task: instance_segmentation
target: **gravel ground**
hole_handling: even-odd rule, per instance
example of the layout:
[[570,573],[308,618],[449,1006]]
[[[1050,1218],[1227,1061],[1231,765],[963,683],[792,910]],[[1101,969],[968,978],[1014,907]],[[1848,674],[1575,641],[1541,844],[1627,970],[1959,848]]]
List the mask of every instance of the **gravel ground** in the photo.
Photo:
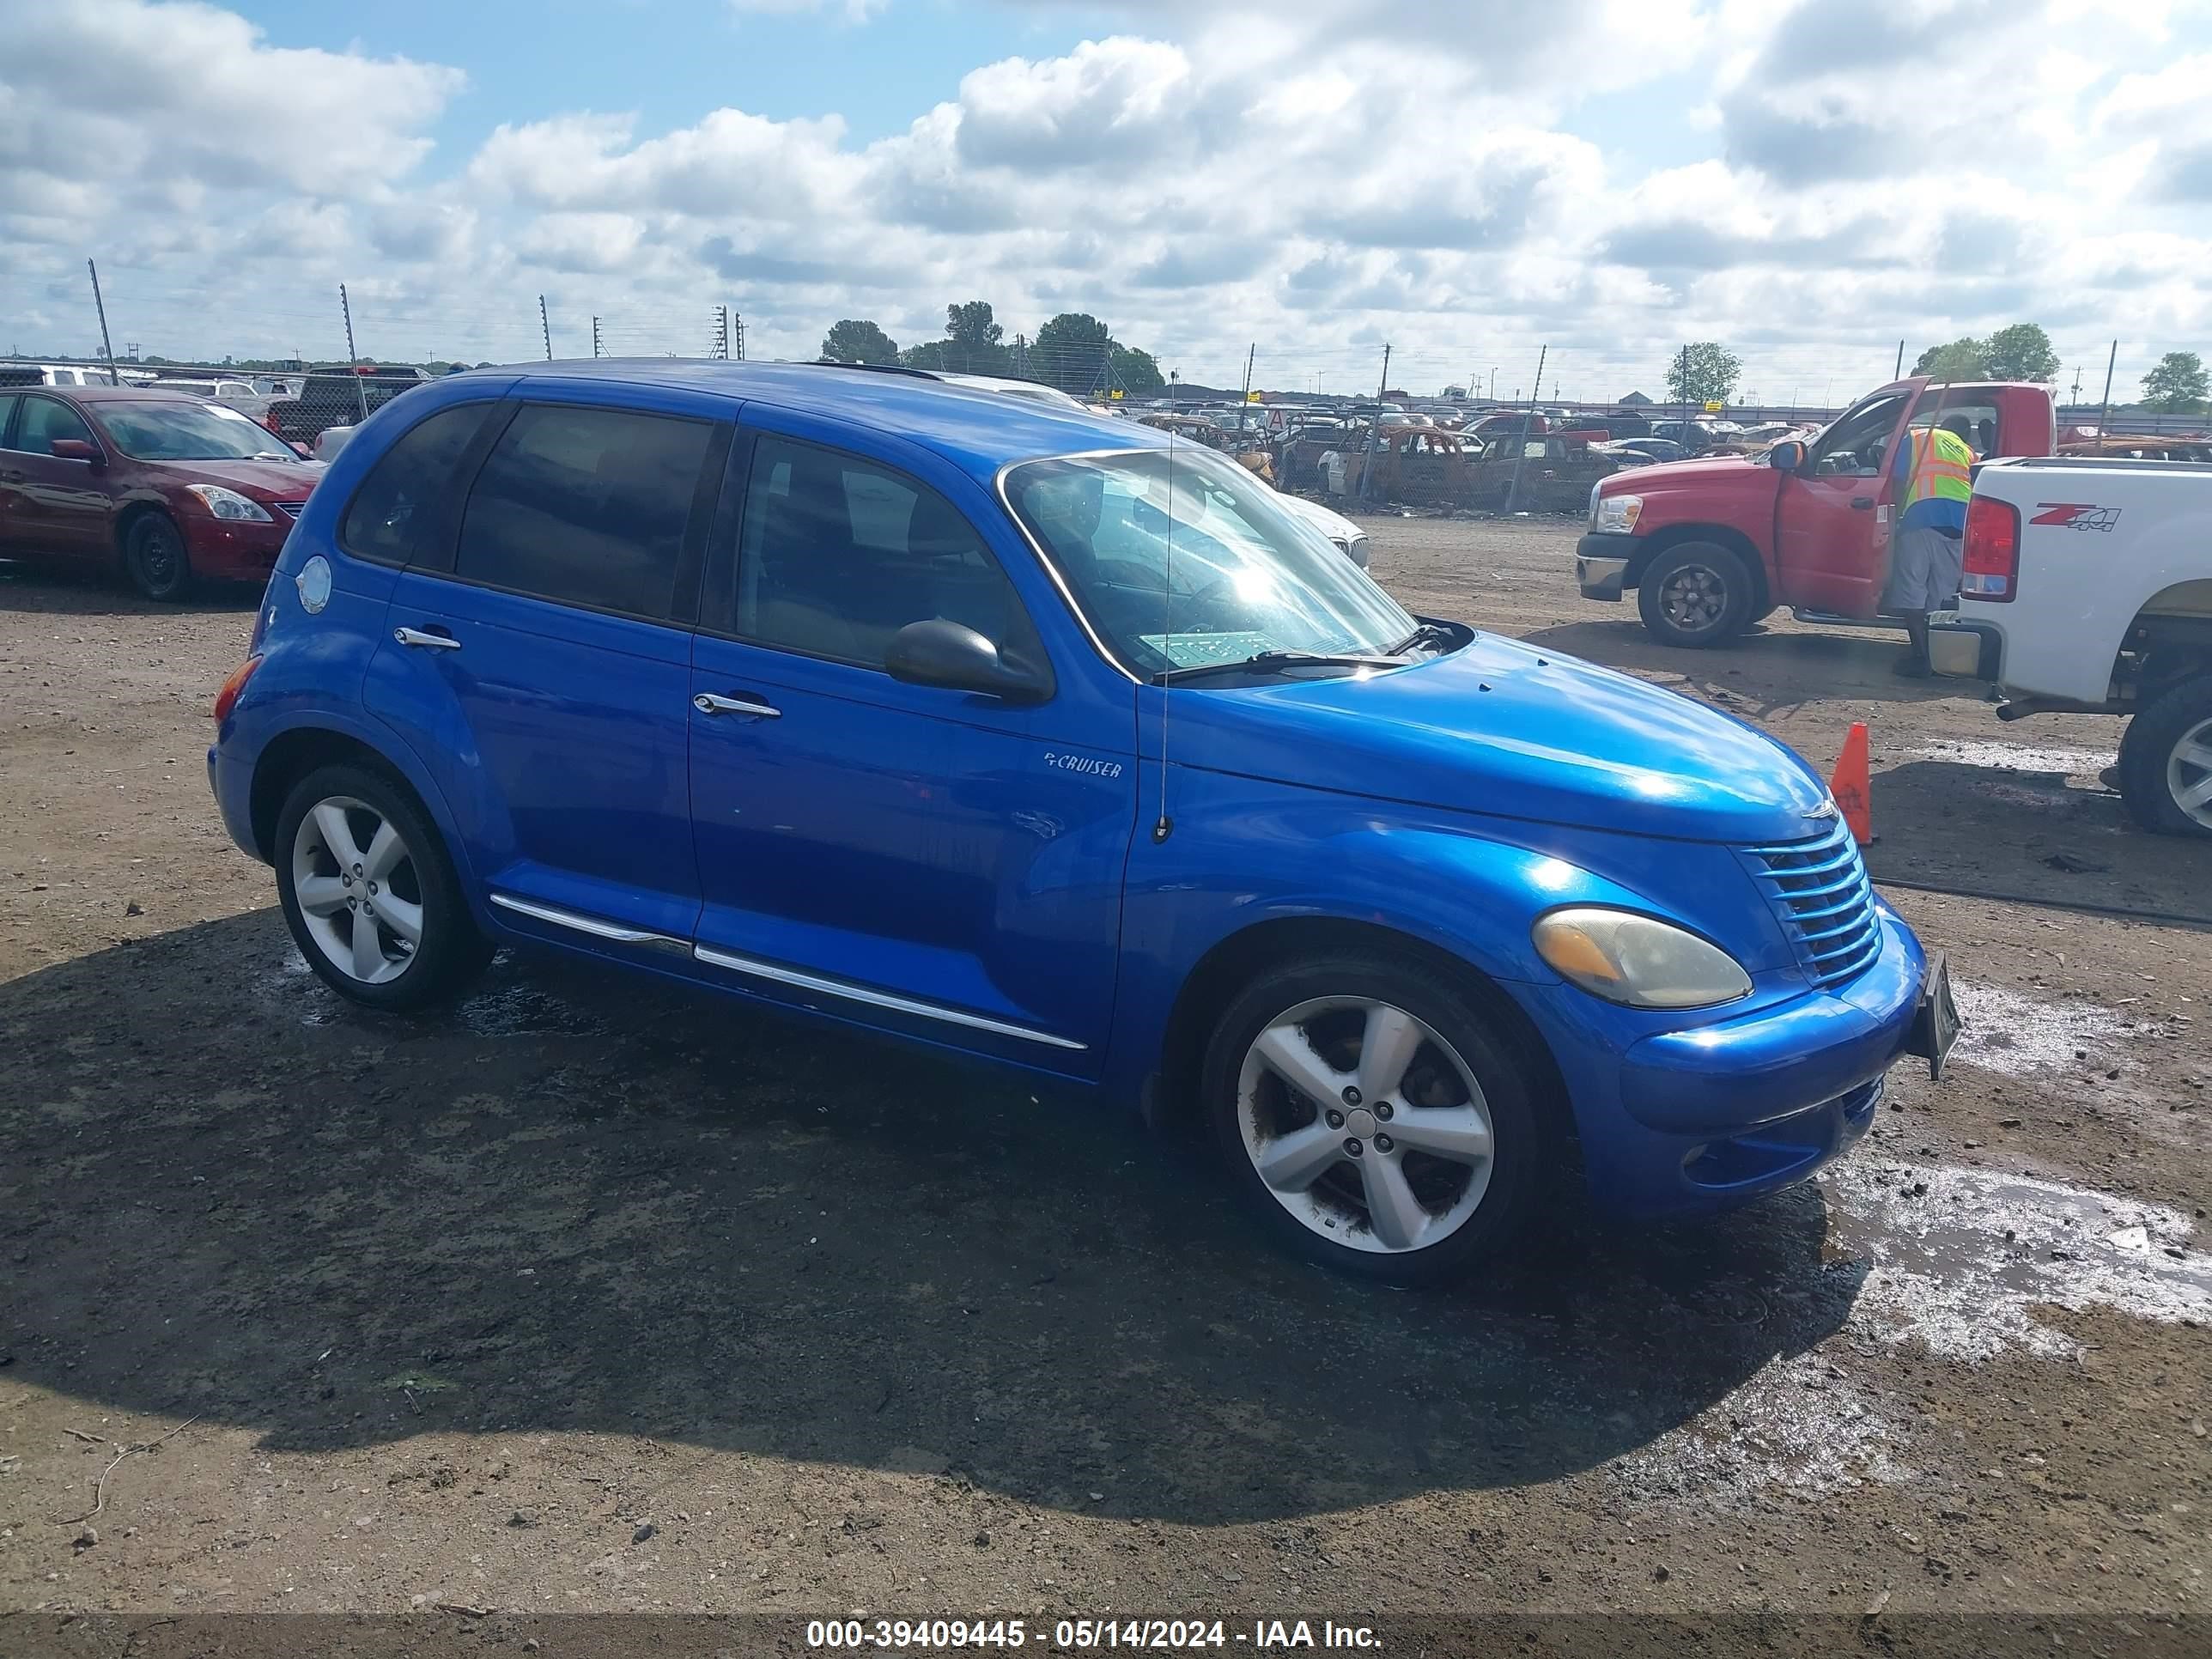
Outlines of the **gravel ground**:
[[1449,1296],[1380,1293],[1293,1265],[1249,1237],[1189,1147],[1012,1080],[559,961],[502,958],[465,1006],[432,1019],[376,1019],[339,1005],[289,949],[267,872],[228,846],[205,791],[206,704],[249,629],[252,594],[158,611],[103,588],[0,574],[0,1044],[15,1055],[0,1103],[0,1613],[49,1638],[75,1613],[609,1611],[1331,1616],[1546,1610],[1905,1615],[1913,1610],[2202,1617],[2212,1498],[2212,1266],[2204,1227],[2212,937],[2212,849],[2136,834],[2097,781],[2118,727],[2084,717],[2001,726],[1976,697],[1891,678],[1896,638],[1771,623],[1735,648],[1688,656],[1649,644],[1632,611],[1574,595],[1570,526],[1376,519],[1376,574],[1407,602],[1627,668],[1753,720],[1826,767],[1853,720],[1873,731],[1877,877],[1928,940],[1950,948],[1972,1027],[1942,1086],[1903,1065],[1875,1137],[1821,1182],[1716,1223],[1627,1232],[1562,1219],[1523,1260]]

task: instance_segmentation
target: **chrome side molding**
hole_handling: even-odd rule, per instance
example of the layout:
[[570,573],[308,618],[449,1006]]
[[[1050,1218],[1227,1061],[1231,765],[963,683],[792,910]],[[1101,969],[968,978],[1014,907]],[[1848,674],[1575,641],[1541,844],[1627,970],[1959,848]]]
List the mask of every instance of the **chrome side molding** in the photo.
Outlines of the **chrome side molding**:
[[691,953],[698,961],[740,974],[877,1007],[929,1018],[1072,1051],[1085,1051],[1088,1045],[1070,1039],[937,1004],[900,996],[869,988],[713,949],[704,945],[693,945]]

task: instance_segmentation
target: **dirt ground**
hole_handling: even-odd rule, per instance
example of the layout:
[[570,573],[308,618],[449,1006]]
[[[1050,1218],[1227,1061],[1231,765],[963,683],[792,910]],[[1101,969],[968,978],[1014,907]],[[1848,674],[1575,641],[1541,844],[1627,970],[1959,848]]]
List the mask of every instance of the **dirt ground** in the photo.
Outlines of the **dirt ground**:
[[268,872],[229,848],[206,792],[207,703],[246,639],[252,594],[158,611],[106,588],[0,574],[0,1650],[89,1613],[717,1611],[817,1616],[1243,1614],[1348,1620],[1497,1610],[1899,1617],[1916,1610],[2203,1619],[2212,1504],[2212,1255],[2207,1255],[2212,849],[2140,835],[2096,781],[2118,731],[2087,717],[2001,726],[1974,694],[1893,679],[1896,639],[1772,623],[1731,650],[1671,653],[1571,586],[1571,526],[1376,519],[1376,575],[1408,603],[1625,667],[1731,710],[1829,766],[1851,720],[1872,728],[1876,877],[1926,939],[1951,951],[1971,1028],[1942,1085],[1902,1063],[1874,1138],[1818,1182],[1716,1223],[1627,1232],[1561,1217],[1523,1260],[1449,1296],[1381,1292],[1294,1265],[1249,1234],[1191,1147],[996,1075],[552,960],[503,958],[463,1008],[436,1018],[379,1019],[340,1006],[289,948]]

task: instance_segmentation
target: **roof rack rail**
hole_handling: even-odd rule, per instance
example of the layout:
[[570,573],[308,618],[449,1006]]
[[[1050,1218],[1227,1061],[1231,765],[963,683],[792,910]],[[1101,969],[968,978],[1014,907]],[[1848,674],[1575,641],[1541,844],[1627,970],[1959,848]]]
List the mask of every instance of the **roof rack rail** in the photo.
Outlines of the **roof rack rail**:
[[852,361],[842,361],[825,356],[811,360],[803,360],[803,366],[833,367],[934,380],[939,377],[931,372],[902,365],[872,363]]

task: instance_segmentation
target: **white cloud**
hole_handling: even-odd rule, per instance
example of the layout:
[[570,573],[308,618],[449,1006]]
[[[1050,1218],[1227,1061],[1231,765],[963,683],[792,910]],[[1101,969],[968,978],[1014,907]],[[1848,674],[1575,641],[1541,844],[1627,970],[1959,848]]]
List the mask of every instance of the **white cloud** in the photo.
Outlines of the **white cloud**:
[[[1054,57],[979,52],[955,89],[884,138],[856,143],[840,115],[784,120],[730,106],[652,124],[623,108],[518,107],[469,151],[431,151],[465,68],[287,46],[216,6],[128,0],[0,0],[0,310],[27,346],[81,349],[88,339],[75,288],[88,252],[121,264],[109,295],[133,335],[172,352],[337,351],[334,283],[349,283],[366,349],[537,355],[536,296],[546,294],[559,347],[600,315],[614,349],[699,350],[712,305],[743,311],[756,355],[810,354],[832,319],[872,315],[904,342],[935,334],[948,301],[989,298],[1012,336],[1062,308],[1092,311],[1194,379],[1226,379],[1256,338],[1263,384],[1367,383],[1389,339],[1396,380],[1432,386],[1510,355],[1527,370],[1544,343],[1567,392],[1606,395],[1650,382],[1681,338],[1731,339],[1768,395],[1836,380],[1838,397],[1887,374],[1899,335],[1921,343],[2032,316],[2075,343],[2138,331],[2123,358],[2203,345],[2212,152],[2203,15],[2142,3],[1946,0],[1906,13],[1830,0],[1588,0],[1506,9],[1096,0],[1066,16],[1111,15],[1115,31]],[[828,27],[866,20],[883,0],[731,0],[738,12],[817,12]],[[1646,137],[1663,139],[1668,165],[1644,160]]]

